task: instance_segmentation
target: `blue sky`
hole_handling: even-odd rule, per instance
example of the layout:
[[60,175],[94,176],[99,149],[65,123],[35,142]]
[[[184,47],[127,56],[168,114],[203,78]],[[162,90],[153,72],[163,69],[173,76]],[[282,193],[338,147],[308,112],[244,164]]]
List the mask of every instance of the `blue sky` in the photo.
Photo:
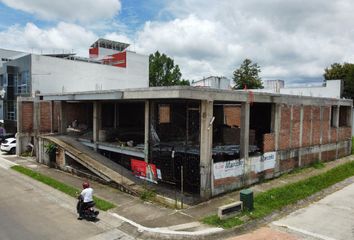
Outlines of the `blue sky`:
[[25,0],[0,0],[0,48],[11,49],[34,52],[52,52],[73,51],[82,56],[87,56],[89,45],[100,37],[131,43],[131,50],[147,55],[158,50],[170,56],[180,67],[184,78],[196,80],[212,75],[231,77],[233,72],[247,57],[260,65],[262,79],[284,79],[288,85],[322,83],[324,69],[335,62],[354,62],[354,28],[352,24],[354,20],[354,3],[350,0],[309,0],[305,1],[291,0],[247,0],[225,0],[221,1],[203,0],[73,0],[69,1]]

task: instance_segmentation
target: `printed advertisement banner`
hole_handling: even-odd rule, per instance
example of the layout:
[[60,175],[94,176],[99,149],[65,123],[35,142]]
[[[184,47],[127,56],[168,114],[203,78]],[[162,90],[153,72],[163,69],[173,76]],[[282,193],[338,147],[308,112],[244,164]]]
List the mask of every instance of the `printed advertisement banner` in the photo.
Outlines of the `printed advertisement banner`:
[[272,169],[275,167],[276,161],[276,152],[266,152],[268,153],[264,153],[262,156],[252,157],[251,160],[252,170],[257,173],[260,172],[270,169]]
[[244,170],[244,160],[242,159],[238,159],[234,160],[223,162],[214,163],[214,179],[220,179],[230,177],[236,177],[242,175]]

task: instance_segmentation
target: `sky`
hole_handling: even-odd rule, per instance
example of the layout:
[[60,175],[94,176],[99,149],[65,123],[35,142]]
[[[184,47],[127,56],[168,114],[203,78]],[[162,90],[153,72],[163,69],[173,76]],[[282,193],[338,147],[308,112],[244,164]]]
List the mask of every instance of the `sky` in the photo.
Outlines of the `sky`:
[[130,43],[130,50],[139,53],[149,55],[157,50],[168,55],[179,65],[184,79],[198,80],[211,75],[232,78],[233,71],[238,68],[245,58],[249,58],[260,66],[262,79],[283,79],[288,86],[305,85],[323,82],[324,69],[334,63],[354,62],[354,2],[350,0],[221,0],[76,0],[49,1],[45,0],[0,0],[0,48],[10,49],[38,53],[51,53],[74,52],[81,56],[88,57],[88,47],[100,37]]

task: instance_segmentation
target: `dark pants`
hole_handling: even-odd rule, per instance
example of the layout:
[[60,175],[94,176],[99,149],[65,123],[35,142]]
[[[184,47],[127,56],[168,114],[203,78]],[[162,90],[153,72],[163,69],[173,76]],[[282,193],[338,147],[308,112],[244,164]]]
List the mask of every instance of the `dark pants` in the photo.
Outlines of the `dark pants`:
[[77,204],[77,211],[80,217],[84,216],[83,215],[84,211],[85,210],[90,207],[93,207],[94,206],[94,202],[93,201],[89,202],[86,202],[86,203],[81,200],[79,200]]

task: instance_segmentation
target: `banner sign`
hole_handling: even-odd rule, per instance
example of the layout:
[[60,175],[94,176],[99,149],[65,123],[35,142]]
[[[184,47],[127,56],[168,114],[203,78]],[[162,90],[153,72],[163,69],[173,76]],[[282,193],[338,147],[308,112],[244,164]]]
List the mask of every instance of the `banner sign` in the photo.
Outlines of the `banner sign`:
[[264,171],[269,169],[273,169],[275,167],[276,161],[276,152],[266,152],[268,153],[264,153],[262,156],[252,157],[251,159],[252,171],[256,172],[256,173]]
[[[157,183],[156,178],[157,180],[157,177],[161,178],[161,174],[160,170],[155,167],[157,166],[153,164],[149,164],[144,161],[141,160],[131,159],[131,168],[133,172],[134,175],[142,179],[144,179],[152,182]],[[159,171],[159,175],[158,173]]]
[[214,163],[213,169],[214,171],[214,179],[220,179],[230,177],[236,177],[242,175],[244,170],[244,160],[242,159],[238,159],[229,161]]

